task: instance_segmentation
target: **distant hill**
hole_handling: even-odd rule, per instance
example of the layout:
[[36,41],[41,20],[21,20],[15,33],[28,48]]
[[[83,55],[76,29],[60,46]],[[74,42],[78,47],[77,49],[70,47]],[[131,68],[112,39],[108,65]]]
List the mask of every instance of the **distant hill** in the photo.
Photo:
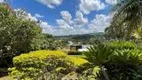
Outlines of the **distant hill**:
[[88,34],[76,35],[60,36],[54,36],[55,39],[59,39],[69,41],[82,42],[86,42],[91,40],[92,39],[103,39],[105,34],[106,33],[100,32],[98,33],[92,33]]
[[54,36],[54,38],[58,38],[71,37],[77,37],[75,36],[79,37],[90,36],[90,37],[99,36],[97,37],[102,36],[104,36],[104,32],[100,32],[96,33],[93,33],[85,34],[73,35],[69,35],[65,36],[67,35],[63,36]]

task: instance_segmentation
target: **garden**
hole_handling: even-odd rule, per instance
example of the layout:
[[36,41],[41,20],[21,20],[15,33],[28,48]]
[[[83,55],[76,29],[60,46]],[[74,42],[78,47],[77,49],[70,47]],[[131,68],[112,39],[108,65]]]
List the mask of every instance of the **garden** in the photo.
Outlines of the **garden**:
[[105,32],[103,39],[97,39],[85,41],[85,38],[81,41],[86,43],[90,43],[90,46],[87,51],[80,52],[76,51],[64,51],[68,44],[67,41],[62,39],[60,40],[49,34],[42,33],[42,28],[39,27],[39,21],[35,22],[25,18],[26,14],[22,11],[16,12],[10,9],[5,6],[7,4],[0,4],[0,77],[8,76],[12,80],[142,80],[142,27],[142,6],[141,8],[142,0],[119,0],[118,4],[114,6],[114,16],[112,20],[111,25],[106,28],[104,34]]

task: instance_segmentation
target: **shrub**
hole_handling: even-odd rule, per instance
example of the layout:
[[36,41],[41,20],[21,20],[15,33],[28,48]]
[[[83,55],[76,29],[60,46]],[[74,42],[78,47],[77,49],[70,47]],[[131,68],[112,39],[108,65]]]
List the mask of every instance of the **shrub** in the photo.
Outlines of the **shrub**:
[[107,42],[107,45],[113,49],[133,49],[137,48],[137,46],[134,42],[130,41],[109,41],[111,42]]
[[12,66],[12,59],[13,57],[18,55],[24,52],[28,52],[32,50],[39,50],[40,48],[42,33],[42,29],[36,24],[38,23],[29,20],[17,18],[17,16],[15,14],[14,10],[9,9],[5,8],[5,6],[1,4],[0,5],[0,68],[7,68],[11,66]]
[[[13,68],[9,69],[11,71],[10,75],[14,78],[22,79],[26,80],[28,79],[33,80],[42,78],[47,79],[47,78],[52,80],[54,77],[54,79],[59,78],[61,78],[64,74],[68,74],[70,72],[74,70],[74,67],[72,62],[66,59],[66,54],[60,51],[33,51],[35,52],[31,52],[27,54],[23,54],[19,56],[13,58],[13,62],[14,66]],[[61,77],[57,76],[58,75],[60,74]],[[50,73],[50,77],[49,75]]]
[[97,78],[99,78],[101,73],[100,72],[100,68],[97,66],[95,66],[89,63],[85,63],[87,64],[84,64],[78,67],[77,70],[76,70],[79,75],[78,78],[79,76],[79,80],[97,80]]
[[142,80],[142,66],[138,66],[136,71],[133,71],[133,75],[134,75],[133,79],[136,80]]
[[25,54],[20,54],[22,55],[13,58],[14,67],[9,69],[10,73],[10,75],[14,78],[22,79],[26,80],[28,79],[33,80],[37,79],[54,80],[59,80],[64,76],[76,70],[77,67],[85,63],[87,63],[87,61],[83,59],[79,58],[76,58],[68,56],[64,53],[60,51],[49,51],[43,50],[41,51],[36,51]]
[[98,42],[93,46],[88,49],[89,51],[85,53],[86,58],[90,63],[94,64],[94,68],[96,65],[100,67],[100,70],[102,73],[100,78],[103,80],[104,80],[105,77],[105,80],[132,80],[135,76],[136,73],[134,74],[135,71],[138,71],[138,66],[141,66],[142,62],[141,63],[142,59],[142,54],[140,50],[138,49],[137,48],[136,44],[132,42],[126,41],[127,42],[123,41],[115,41],[111,42],[108,42],[107,44],[99,42]]
[[105,80],[109,80],[109,76],[108,76],[107,72],[106,72],[103,64],[107,63],[109,61],[109,57],[112,53],[114,51],[110,50],[112,49],[108,47],[105,43],[100,43],[102,42],[97,41],[94,45],[90,47],[86,53],[83,54],[85,55],[87,60],[91,63],[94,64],[94,68],[96,65],[100,67],[98,68],[100,68],[103,75],[101,76],[105,78]]
[[114,52],[110,57],[110,59],[108,63],[104,64],[106,69],[107,69],[107,71],[111,79],[112,80],[132,80],[132,79],[134,76],[134,71],[137,71],[138,69],[137,67],[141,65],[141,61],[140,56],[142,54],[140,50],[136,49],[131,50],[127,49],[123,49],[125,50],[115,50]]

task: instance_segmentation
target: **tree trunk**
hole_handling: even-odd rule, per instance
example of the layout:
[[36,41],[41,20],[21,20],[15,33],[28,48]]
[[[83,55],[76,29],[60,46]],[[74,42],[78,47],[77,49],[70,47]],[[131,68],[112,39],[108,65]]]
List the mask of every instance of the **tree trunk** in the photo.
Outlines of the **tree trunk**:
[[100,66],[102,73],[105,78],[105,80],[110,80],[109,76],[108,75],[103,66]]

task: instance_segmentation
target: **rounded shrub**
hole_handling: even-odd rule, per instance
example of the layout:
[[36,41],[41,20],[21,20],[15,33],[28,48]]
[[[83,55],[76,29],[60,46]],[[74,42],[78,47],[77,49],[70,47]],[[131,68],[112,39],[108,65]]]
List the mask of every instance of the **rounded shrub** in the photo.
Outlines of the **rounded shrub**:
[[68,74],[72,72],[75,72],[77,67],[86,63],[87,63],[87,61],[83,59],[78,57],[79,58],[72,57],[74,56],[69,56],[65,53],[61,51],[52,51],[43,50],[39,51],[35,51],[28,53],[22,54],[19,56],[13,58],[13,63],[14,67],[13,68],[9,68],[10,74],[9,72],[10,76],[11,76],[15,79],[32,80],[38,79],[53,80],[61,80],[61,78]]
[[[61,77],[65,74],[67,74],[75,69],[74,68],[74,67],[72,62],[66,59],[66,54],[60,51],[48,51],[44,50],[42,51],[34,51],[26,54],[22,54],[19,56],[13,58],[13,61],[14,67],[8,70],[12,71],[10,73],[10,74],[13,78],[20,79],[28,80],[28,79],[32,80],[44,78],[45,79],[53,79],[60,78],[60,77],[56,77],[60,74]],[[49,75],[50,73],[50,77]]]

